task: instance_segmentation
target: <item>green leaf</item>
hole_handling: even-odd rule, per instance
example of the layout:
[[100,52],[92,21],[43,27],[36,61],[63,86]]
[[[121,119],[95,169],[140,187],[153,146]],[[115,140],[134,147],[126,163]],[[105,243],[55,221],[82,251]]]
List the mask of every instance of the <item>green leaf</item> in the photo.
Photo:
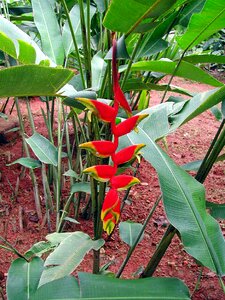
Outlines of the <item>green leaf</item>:
[[62,69],[47,67],[36,65],[26,65],[24,66],[18,66],[0,70],[0,97],[23,96],[38,96],[36,95],[44,96],[53,96],[57,95],[57,91],[68,82],[74,73],[67,69]]
[[[22,59],[23,63],[33,63],[34,57],[33,50],[30,49],[30,48],[34,48],[36,60],[36,64],[40,63],[41,61],[48,60],[52,67],[56,65],[41,51],[39,47],[31,38],[31,37],[24,32],[20,29],[14,24],[5,18],[1,16],[0,17],[0,49],[11,56],[16,59]],[[29,57],[26,57],[26,55],[27,51],[29,52]],[[22,44],[21,40],[22,41],[27,44],[22,45]],[[27,50],[26,49],[26,48],[28,44],[29,50]],[[14,47],[16,51],[15,53]],[[31,61],[28,60],[31,59]]]
[[[82,45],[82,36],[81,27],[80,12],[80,8],[78,4],[75,4],[69,13],[72,24],[73,30],[76,38],[76,42],[79,49]],[[66,21],[62,32],[63,46],[64,44],[65,53],[66,57],[68,57],[70,53],[74,51],[75,50],[68,21]],[[96,10],[91,4],[90,9],[90,18],[91,20],[94,15]],[[87,6],[84,2],[84,13],[86,17],[87,14]],[[85,22],[87,22],[86,18],[85,18]]]
[[47,283],[64,277],[72,273],[81,262],[86,254],[92,249],[97,250],[102,247],[104,243],[103,239],[96,240],[92,240],[88,235],[81,232],[76,232],[71,234],[61,242],[59,246],[50,254],[45,262],[45,266],[46,268],[43,272],[40,280],[39,287]]
[[84,192],[90,194],[91,194],[91,191],[90,182],[80,182],[78,183],[74,183],[71,188],[71,192],[72,194],[78,192]]
[[26,141],[29,145],[34,153],[42,163],[44,163],[56,166],[58,165],[58,151],[56,147],[47,139],[41,135],[37,133],[34,133],[31,137],[26,139]]
[[113,31],[117,31],[121,32],[126,33],[133,31],[144,19],[148,17],[153,18],[160,16],[170,8],[172,7],[176,0],[141,0],[143,1],[135,0],[124,1],[118,0],[112,0],[108,9],[103,23],[105,27]]
[[55,300],[62,299],[69,300],[77,298],[79,294],[79,288],[77,280],[72,276],[67,276],[65,277],[51,282],[40,287],[36,292],[31,298],[30,300]]
[[[135,223],[127,221],[125,222],[120,222],[119,227],[120,238],[127,244],[131,247],[134,245],[139,234],[142,229],[143,225],[138,223]],[[144,236],[144,234],[142,234],[142,235],[138,242],[141,242]]]
[[181,12],[179,20],[179,24],[185,27],[187,27],[188,24],[190,19],[194,12],[195,13],[199,13],[202,9],[206,0],[200,0],[196,1],[188,1],[184,7],[183,8]]
[[62,65],[64,58],[64,50],[59,25],[54,10],[49,1],[43,0],[31,0],[32,4],[35,24],[36,25],[41,37],[42,47],[43,51],[58,65]]
[[72,177],[76,179],[79,179],[80,178],[78,174],[74,171],[71,169],[70,169],[63,174],[65,176]]
[[[147,83],[143,82],[140,78],[134,78],[132,79],[128,79],[125,84],[123,88],[123,91],[134,91],[149,90],[164,91],[166,90],[168,85],[166,84],[159,84]],[[185,95],[192,96],[193,96],[193,94],[187,90],[180,87],[174,86],[175,85],[171,85],[168,87],[168,91]]]
[[40,168],[41,166],[41,162],[38,160],[28,157],[24,158],[20,158],[9,164],[6,165],[9,166],[19,163],[17,164],[21,164],[21,165],[31,169]]
[[107,67],[107,63],[104,61],[103,56],[101,51],[94,55],[91,62],[92,70],[92,89],[96,91],[99,91],[101,87],[105,72]]
[[[182,281],[178,279],[174,278],[148,278],[131,280],[119,279],[111,278],[106,276],[100,275],[96,275],[85,273],[79,273],[78,276],[79,278],[81,299],[91,300],[92,299],[104,300],[108,299],[127,300],[157,300],[174,299],[185,300],[190,299],[189,291]],[[79,300],[79,297],[75,298]]]
[[14,260],[9,270],[7,280],[7,284],[6,288],[7,292],[8,300],[25,300],[25,299],[29,300],[32,296],[36,292],[41,274],[43,270],[43,262],[39,257],[35,257],[29,262],[21,258]]
[[[210,75],[199,68],[187,62],[183,61],[182,61],[179,66],[178,70],[176,72],[176,76],[182,77],[188,79],[194,80],[198,82],[205,83],[214,86],[218,87],[223,85],[223,83],[219,81]],[[177,63],[172,61],[167,61],[160,60],[156,61],[141,61],[133,64],[131,69],[133,70],[131,71],[149,71],[160,72],[164,74],[173,74],[176,67]]]
[[203,55],[194,55],[186,56],[182,59],[185,61],[189,62],[190,63],[197,64],[199,63],[201,64],[208,63],[206,64],[210,63],[225,64],[225,56],[221,55],[222,56],[210,54],[205,54]]
[[181,37],[177,38],[177,40],[181,48],[186,50],[198,44],[212,35],[225,27],[225,11],[224,0],[216,0],[218,1],[211,0],[207,0],[201,12],[196,14],[193,14],[188,25],[187,31]]
[[19,46],[19,52],[18,61],[19,61],[23,64],[35,64],[36,58],[36,53],[35,49],[31,45],[26,42],[22,40],[18,40]]
[[36,243],[25,253],[25,257],[28,259],[29,259],[33,256],[41,256],[42,254],[47,252],[51,250],[53,246],[52,245],[50,242],[43,241],[39,241],[41,242]]
[[170,132],[172,132],[178,127],[192,119],[206,110],[217,104],[223,100],[225,96],[225,86],[223,86],[223,87],[217,90],[213,90],[206,92],[198,94],[191,99],[192,100],[187,101],[183,107],[178,113],[174,113],[170,115],[170,121],[171,125]]
[[207,201],[206,203],[206,207],[209,209],[210,213],[214,218],[219,219],[223,219],[224,221],[225,217],[225,204],[214,203],[212,202]]
[[202,184],[197,181],[180,167],[175,164],[153,141],[140,127],[139,134],[131,133],[128,136],[133,144],[140,143],[145,143],[146,147],[142,149],[142,154],[145,159],[151,163],[158,173],[166,214],[171,224],[180,232],[183,244],[186,251],[205,266],[215,272],[220,276],[225,275],[225,243],[223,235],[218,224],[215,219],[210,216],[206,211],[205,201],[205,190]]

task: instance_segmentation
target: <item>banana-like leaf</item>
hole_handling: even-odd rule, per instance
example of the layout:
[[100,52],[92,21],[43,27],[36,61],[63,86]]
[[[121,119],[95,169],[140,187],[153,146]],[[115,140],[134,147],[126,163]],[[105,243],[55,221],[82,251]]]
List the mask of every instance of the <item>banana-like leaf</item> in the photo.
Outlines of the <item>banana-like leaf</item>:
[[168,12],[169,9],[175,4],[177,0],[141,0],[143,1],[135,0],[124,1],[118,0],[112,0],[108,9],[103,23],[105,27],[106,27],[113,31],[117,31],[127,33],[132,31],[146,18],[155,18],[163,15],[164,12]]
[[223,219],[224,221],[225,217],[225,204],[214,203],[212,202],[207,201],[206,204],[207,209],[209,209],[210,213],[214,218],[219,219]]
[[177,86],[171,85],[170,84],[169,88],[167,84],[159,84],[147,83],[143,82],[140,78],[135,78],[131,79],[128,79],[125,84],[123,88],[124,91],[135,91],[148,90],[165,91],[166,89],[171,92],[177,93],[189,96],[195,96],[191,92],[187,90]]
[[[176,76],[182,77],[184,78],[193,80],[199,82],[208,84],[213,86],[218,87],[223,85],[223,83],[219,81],[212,76],[205,72],[199,68],[187,62],[183,61],[182,61],[179,66],[179,67],[176,72]],[[177,63],[172,61],[166,61],[161,60],[157,61],[141,61],[133,64],[131,69],[133,70],[131,71],[150,71],[159,72],[163,74],[173,74],[176,67]]]
[[42,48],[45,53],[58,65],[62,65],[64,58],[64,49],[60,29],[54,9],[49,1],[43,0],[31,0],[32,4],[34,19],[35,24],[40,34],[41,38]]
[[[34,63],[34,52],[35,54],[35,63],[38,64],[42,61],[49,61],[50,66],[55,66],[55,64],[45,55],[34,41],[28,35],[7,19],[0,16],[0,49],[14,58],[25,64],[26,63],[30,64]],[[29,50],[25,49],[29,46]],[[28,50],[29,52],[29,56],[27,56]]]
[[198,64],[198,63],[202,64],[206,63],[206,64],[210,63],[225,64],[225,56],[221,55],[222,56],[218,55],[209,54],[205,54],[203,55],[194,55],[186,56],[182,59],[185,61],[190,62],[188,63]]
[[202,9],[206,0],[200,0],[196,1],[188,1],[185,6],[184,6],[180,15],[179,21],[178,23],[183,26],[186,27],[187,27],[188,24],[192,15],[195,13],[199,13]]
[[80,286],[80,295],[73,300],[80,299],[85,299],[89,300],[93,299],[104,300],[110,299],[125,300],[152,300],[159,299],[157,300],[173,299],[186,300],[190,299],[189,291],[182,281],[178,279],[174,278],[149,278],[130,280],[119,279],[111,278],[106,276],[89,274],[90,273],[80,273],[78,274]]
[[92,59],[91,63],[92,67],[92,89],[96,91],[98,91],[101,87],[101,86],[104,76],[107,66],[107,65],[103,58],[102,52],[98,52]]
[[78,192],[82,192],[86,193],[91,194],[91,191],[90,182],[77,182],[79,183],[74,183],[71,188],[71,192],[72,194]]
[[16,259],[12,264],[9,270],[7,280],[7,287],[6,285],[8,300],[29,300],[35,293],[37,289],[40,277],[43,270],[43,266],[44,262],[39,257],[35,257],[29,262],[21,258]]
[[21,164],[21,165],[31,169],[40,168],[41,166],[41,162],[38,160],[28,157],[24,157],[20,158],[9,164],[6,165],[9,166],[19,163],[17,164]]
[[206,209],[205,191],[204,186],[197,181],[180,167],[176,165],[168,155],[162,151],[148,135],[140,127],[138,134],[132,132],[128,136],[129,140],[134,144],[145,143],[146,147],[142,150],[142,154],[145,159],[150,162],[157,171],[163,196],[164,207],[168,218],[171,224],[180,232],[184,247],[187,252],[202,263],[202,264],[221,276],[225,275],[225,243],[223,235],[218,224],[214,218],[207,214]]
[[211,0],[207,0],[201,12],[196,14],[193,14],[188,25],[187,31],[182,36],[177,38],[179,44],[182,49],[186,50],[198,44],[212,35],[225,27],[225,9],[224,0],[216,0],[218,1]]
[[46,96],[54,96],[58,94],[57,92],[60,88],[64,86],[70,80],[73,75],[73,72],[67,69],[63,69],[47,67],[42,66],[38,65],[25,65],[23,66],[18,66],[12,67],[5,69],[0,70],[0,97],[25,96],[35,96],[39,95]]
[[[76,42],[79,49],[82,45],[82,36],[81,27],[80,12],[80,8],[78,4],[75,4],[71,10],[70,13],[70,17],[72,24],[73,30],[76,38]],[[65,51],[65,55],[67,58],[69,54],[73,51],[75,50],[74,45],[70,30],[68,21],[66,21],[64,26],[63,28],[62,35],[63,43]],[[91,17],[91,20],[95,13],[96,9],[91,5],[90,8],[90,19]],[[85,17],[87,14],[87,7],[85,3],[84,4],[84,11]]]
[[[141,230],[143,226],[143,225],[139,223],[129,222],[131,221],[128,221],[124,222],[120,222],[119,227],[120,238],[127,244],[131,247],[133,246],[136,241]],[[138,242],[142,242],[140,241],[144,238],[144,234],[143,233]]]
[[56,147],[47,139],[43,136],[37,133],[34,133],[31,137],[26,139],[26,141],[29,145],[34,153],[42,163],[48,164],[56,166],[58,165],[58,151]]
[[92,240],[88,235],[82,232],[74,232],[76,233],[71,233],[68,237],[64,238],[58,247],[50,254],[45,262],[45,266],[46,268],[43,272],[40,280],[39,287],[54,280],[62,278],[72,273],[81,262],[86,254],[92,249],[97,250],[102,247],[104,243],[103,239],[96,240]]

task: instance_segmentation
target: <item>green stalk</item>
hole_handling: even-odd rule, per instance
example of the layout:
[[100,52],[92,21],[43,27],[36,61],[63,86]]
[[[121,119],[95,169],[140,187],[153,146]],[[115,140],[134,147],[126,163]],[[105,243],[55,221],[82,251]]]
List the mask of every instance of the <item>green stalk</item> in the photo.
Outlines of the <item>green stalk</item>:
[[133,245],[129,249],[126,257],[121,266],[116,275],[116,278],[119,278],[121,275],[131,256],[136,247],[139,242],[140,239],[143,234],[145,229],[151,218],[157,207],[159,203],[162,198],[162,195],[160,195],[154,204],[154,205],[148,215],[143,225],[141,230],[138,235]]
[[61,216],[59,222],[57,230],[57,232],[61,232],[63,223],[64,221],[64,219],[68,213],[69,209],[71,203],[73,198],[73,194],[70,194],[70,195],[67,200],[65,205]]
[[63,5],[68,22],[69,27],[70,29],[71,35],[75,49],[76,54],[78,62],[79,68],[80,73],[82,82],[84,88],[86,88],[86,84],[83,71],[80,55],[79,50],[77,43],[75,34],[73,28],[73,27],[69,13],[69,11],[65,0],[61,0],[62,5]]
[[58,164],[56,168],[55,169],[57,170],[56,187],[56,215],[57,213],[56,222],[56,228],[58,228],[58,226],[60,218],[61,200],[61,183],[62,165],[62,140],[63,136],[62,131],[62,120],[63,116],[62,111],[62,103],[59,99],[58,104]]
[[24,260],[28,261],[25,256],[24,256],[14,247],[5,239],[1,236],[0,235],[0,240],[4,243],[10,248],[8,249],[6,246],[5,249],[7,248],[8,251],[10,249],[13,253],[14,253],[19,257],[24,259]]
[[30,105],[30,102],[27,96],[26,98],[26,102],[28,113],[29,121],[31,126],[32,132],[33,135],[36,131],[34,123],[34,121]]
[[125,71],[123,79],[121,84],[121,88],[123,88],[129,75],[133,61],[135,57],[141,43],[142,43],[143,37],[145,35],[141,34],[140,34],[139,38],[135,46],[131,55],[131,57],[128,63],[126,71]]
[[42,177],[43,187],[45,202],[46,212],[47,224],[48,228],[48,232],[51,232],[51,221],[49,212],[52,211],[53,211],[53,205],[51,193],[48,180],[47,177],[46,171],[46,167],[44,163],[42,163]]
[[[30,173],[33,187],[35,203],[36,211],[39,219],[41,220],[42,218],[41,206],[40,201],[38,185],[36,177],[33,169],[29,169]],[[29,149],[27,144],[25,140],[25,133],[23,121],[22,116],[19,105],[18,99],[16,96],[15,101],[16,107],[19,120],[21,134],[22,136],[23,144],[25,151],[27,157],[30,157]]]
[[[86,73],[86,77],[87,87],[90,88],[92,83],[91,76],[91,53],[89,53],[88,44],[87,34],[86,29],[85,19],[84,10],[83,0],[78,0],[79,5],[80,9],[80,18],[81,24],[82,38],[84,55],[85,69]],[[90,14],[89,17],[90,19]],[[88,6],[88,3],[87,4]]]
[[[155,252],[153,256],[150,260],[141,277],[148,277],[152,276],[170,244],[175,234],[178,233],[177,229],[175,228],[170,224],[161,240],[161,241]],[[221,124],[217,132],[213,141],[213,145],[211,148],[213,147],[212,152],[211,150],[209,155],[207,151],[206,157],[207,156],[208,157],[207,161],[203,160],[204,165],[206,166],[206,169],[203,173],[201,166],[197,173],[195,178],[201,183],[203,183],[208,175],[212,167],[225,144],[225,131],[224,129],[220,136],[218,135],[221,131],[221,127],[225,124]]]

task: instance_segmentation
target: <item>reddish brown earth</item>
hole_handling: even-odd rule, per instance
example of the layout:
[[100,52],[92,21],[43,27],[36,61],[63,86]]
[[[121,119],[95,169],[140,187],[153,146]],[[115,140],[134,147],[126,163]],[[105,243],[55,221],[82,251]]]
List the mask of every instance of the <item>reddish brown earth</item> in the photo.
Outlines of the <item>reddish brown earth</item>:
[[[2,236],[22,253],[28,250],[32,244],[44,239],[48,232],[46,227],[36,220],[35,209],[31,179],[27,169],[20,181],[18,195],[14,196],[17,179],[21,171],[20,165],[5,166],[23,155],[21,139],[14,135],[9,143],[0,145],[0,236]],[[203,158],[217,130],[219,123],[210,112],[206,112],[200,116],[194,119],[171,135],[167,137],[168,153],[179,165],[195,160]],[[160,193],[159,185],[155,171],[147,162],[142,161],[138,174],[142,183],[132,189],[130,197],[132,204],[125,206],[121,219],[139,222],[143,222]],[[178,277],[186,283],[191,293],[194,291],[201,269],[190,256],[186,254],[179,239],[175,237],[167,252],[155,273],[156,276]],[[137,247],[123,273],[122,278],[133,278],[135,273],[141,266],[145,266],[153,253],[168,224],[164,212],[162,203],[160,203],[147,227],[144,239]],[[225,299],[217,278],[213,272],[204,267],[199,286],[191,298],[195,300],[216,300]],[[205,183],[206,196],[209,201],[224,203],[225,178],[224,173],[224,162],[220,162],[214,166]],[[102,251],[102,264],[112,261],[110,270],[116,272],[126,255],[128,247],[120,240],[117,229]],[[16,256],[0,248],[0,285],[5,291],[5,282],[10,264]],[[38,132],[46,135],[46,132],[40,108],[44,104],[36,99],[31,100],[32,110],[35,117],[35,125]],[[187,81],[182,81],[175,79],[173,83],[188,89],[193,92],[204,91],[213,88],[208,86]],[[91,234],[91,221],[80,220],[80,225],[73,225],[70,230],[81,230]],[[21,99],[21,107],[26,125],[26,133],[31,136],[25,102]],[[91,271],[91,253],[79,269],[86,271]],[[161,93],[151,92],[152,105],[160,102]],[[20,210],[24,210],[23,220],[24,224],[23,229],[19,228]],[[221,229],[225,234],[225,222],[220,221]],[[68,191],[66,184],[64,190],[65,195]],[[12,115],[16,115],[15,108]],[[44,201],[42,201],[44,213]],[[39,176],[39,171],[35,173]]]

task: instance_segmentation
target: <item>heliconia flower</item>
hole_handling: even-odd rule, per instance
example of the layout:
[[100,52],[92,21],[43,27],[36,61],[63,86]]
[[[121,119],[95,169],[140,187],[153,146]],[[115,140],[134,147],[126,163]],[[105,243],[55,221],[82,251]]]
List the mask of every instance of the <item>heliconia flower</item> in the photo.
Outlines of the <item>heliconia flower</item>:
[[104,158],[107,157],[111,156],[115,151],[116,150],[116,146],[113,142],[109,141],[104,141],[100,140],[98,141],[92,141],[81,144],[78,146],[81,148],[88,150],[95,155],[95,156]]
[[110,180],[110,178],[111,178],[115,175],[117,168],[112,166],[106,165],[96,165],[87,168],[83,170],[83,173],[87,173],[88,174],[97,180],[102,182],[106,182]]
[[148,116],[148,114],[144,114],[140,115],[136,115],[129,118],[122,122],[116,126],[115,126],[113,134],[119,137],[127,134],[136,128],[136,127],[142,120]]
[[116,153],[114,157],[114,163],[118,165],[123,164],[135,158],[139,152],[145,145],[146,144],[139,144],[135,145],[132,145],[125,148]]
[[116,116],[116,112],[114,108],[104,103],[100,102],[99,101],[85,98],[75,98],[84,105],[91,111],[100,119],[105,122],[110,122],[114,121]]
[[116,64],[116,60],[117,46],[116,39],[113,39],[113,48],[112,63],[113,81],[113,85],[114,99],[119,105],[121,107],[127,112],[128,116],[130,116],[132,115],[132,111],[130,105],[129,105],[127,100],[121,89],[119,84],[118,73]]
[[110,180],[110,184],[112,188],[118,190],[118,191],[125,190],[136,184],[139,184],[140,182],[141,181],[137,178],[133,176],[127,175],[121,174],[123,175],[113,176]]
[[101,212],[101,219],[103,222],[103,229],[107,232],[108,236],[113,230],[116,224],[118,223],[120,215],[120,200],[117,191],[114,189],[110,189],[108,193],[106,195],[103,204]]

